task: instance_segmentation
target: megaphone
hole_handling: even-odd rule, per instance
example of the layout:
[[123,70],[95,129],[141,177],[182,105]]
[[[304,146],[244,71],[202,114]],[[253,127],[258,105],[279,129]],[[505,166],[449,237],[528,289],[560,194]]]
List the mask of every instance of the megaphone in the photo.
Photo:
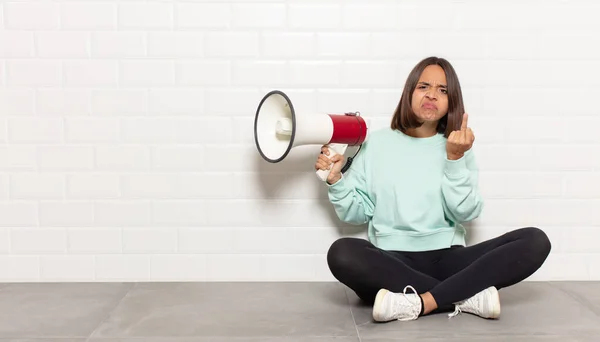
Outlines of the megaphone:
[[[272,90],[265,95],[260,102],[256,112],[254,124],[254,136],[257,149],[264,160],[271,163],[278,163],[287,157],[292,148],[303,145],[327,145],[330,158],[337,154],[344,154],[348,146],[359,146],[367,139],[370,120],[362,117],[359,112],[347,112],[343,114],[304,114],[298,115],[289,97],[283,92],[279,90]],[[327,180],[330,170],[317,170],[316,174],[323,181]]]

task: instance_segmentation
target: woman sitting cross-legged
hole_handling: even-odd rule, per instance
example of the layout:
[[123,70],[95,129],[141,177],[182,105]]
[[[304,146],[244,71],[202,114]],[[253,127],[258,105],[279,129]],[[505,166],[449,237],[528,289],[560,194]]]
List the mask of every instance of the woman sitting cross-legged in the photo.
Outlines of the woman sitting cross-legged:
[[521,282],[539,269],[550,253],[551,244],[544,231],[536,227],[523,227],[471,246],[466,246],[464,223],[476,219],[482,211],[484,203],[478,188],[478,168],[473,150],[474,134],[468,124],[468,117],[464,110],[461,89],[458,78],[451,64],[443,58],[429,57],[419,62],[410,73],[389,127],[377,130],[370,134],[347,172],[341,174],[344,158],[339,154],[329,158],[328,149],[324,145],[315,165],[316,169],[331,169],[327,181],[329,199],[341,221],[353,224],[368,224],[368,240],[350,237],[340,238],[331,245],[327,257],[329,267],[335,278],[356,292],[359,297],[373,305],[373,317],[376,321],[413,320],[430,313],[455,311],[450,316],[466,312],[486,318],[498,318],[501,312],[498,290]]

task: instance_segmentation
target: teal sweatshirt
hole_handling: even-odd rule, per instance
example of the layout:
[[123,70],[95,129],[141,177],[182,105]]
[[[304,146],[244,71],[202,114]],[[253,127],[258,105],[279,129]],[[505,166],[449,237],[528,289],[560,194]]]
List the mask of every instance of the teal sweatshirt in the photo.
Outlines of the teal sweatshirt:
[[331,185],[327,183],[329,198],[339,219],[347,223],[357,225],[368,224],[368,239],[377,247],[387,250],[412,251],[422,251],[446,248],[452,245],[465,245],[466,230],[462,224],[478,217],[483,209],[483,201],[478,188],[478,169],[472,148],[459,160],[448,160],[446,154],[446,139],[441,133],[428,138],[415,138],[390,128],[384,128],[372,132],[362,146],[351,166],[338,181]]

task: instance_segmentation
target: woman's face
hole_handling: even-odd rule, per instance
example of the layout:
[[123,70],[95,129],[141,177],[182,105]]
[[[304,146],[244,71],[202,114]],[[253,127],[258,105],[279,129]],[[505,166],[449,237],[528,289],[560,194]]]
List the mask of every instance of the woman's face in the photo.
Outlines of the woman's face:
[[412,109],[421,122],[435,122],[442,118],[448,111],[447,84],[444,70],[438,65],[430,65],[425,68],[420,77],[412,96]]

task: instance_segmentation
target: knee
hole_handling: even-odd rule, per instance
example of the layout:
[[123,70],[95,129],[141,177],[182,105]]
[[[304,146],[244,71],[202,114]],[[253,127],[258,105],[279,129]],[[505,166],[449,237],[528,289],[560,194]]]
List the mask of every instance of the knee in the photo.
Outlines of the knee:
[[332,273],[336,274],[343,270],[351,269],[352,267],[356,267],[355,259],[358,254],[356,249],[361,247],[361,239],[346,237],[336,240],[330,247],[327,254],[327,259],[328,265]]
[[528,227],[523,229],[524,231],[524,238],[528,241],[528,245],[533,253],[542,260],[545,260],[549,254],[551,250],[552,245],[550,240],[546,233],[542,229],[535,227]]

